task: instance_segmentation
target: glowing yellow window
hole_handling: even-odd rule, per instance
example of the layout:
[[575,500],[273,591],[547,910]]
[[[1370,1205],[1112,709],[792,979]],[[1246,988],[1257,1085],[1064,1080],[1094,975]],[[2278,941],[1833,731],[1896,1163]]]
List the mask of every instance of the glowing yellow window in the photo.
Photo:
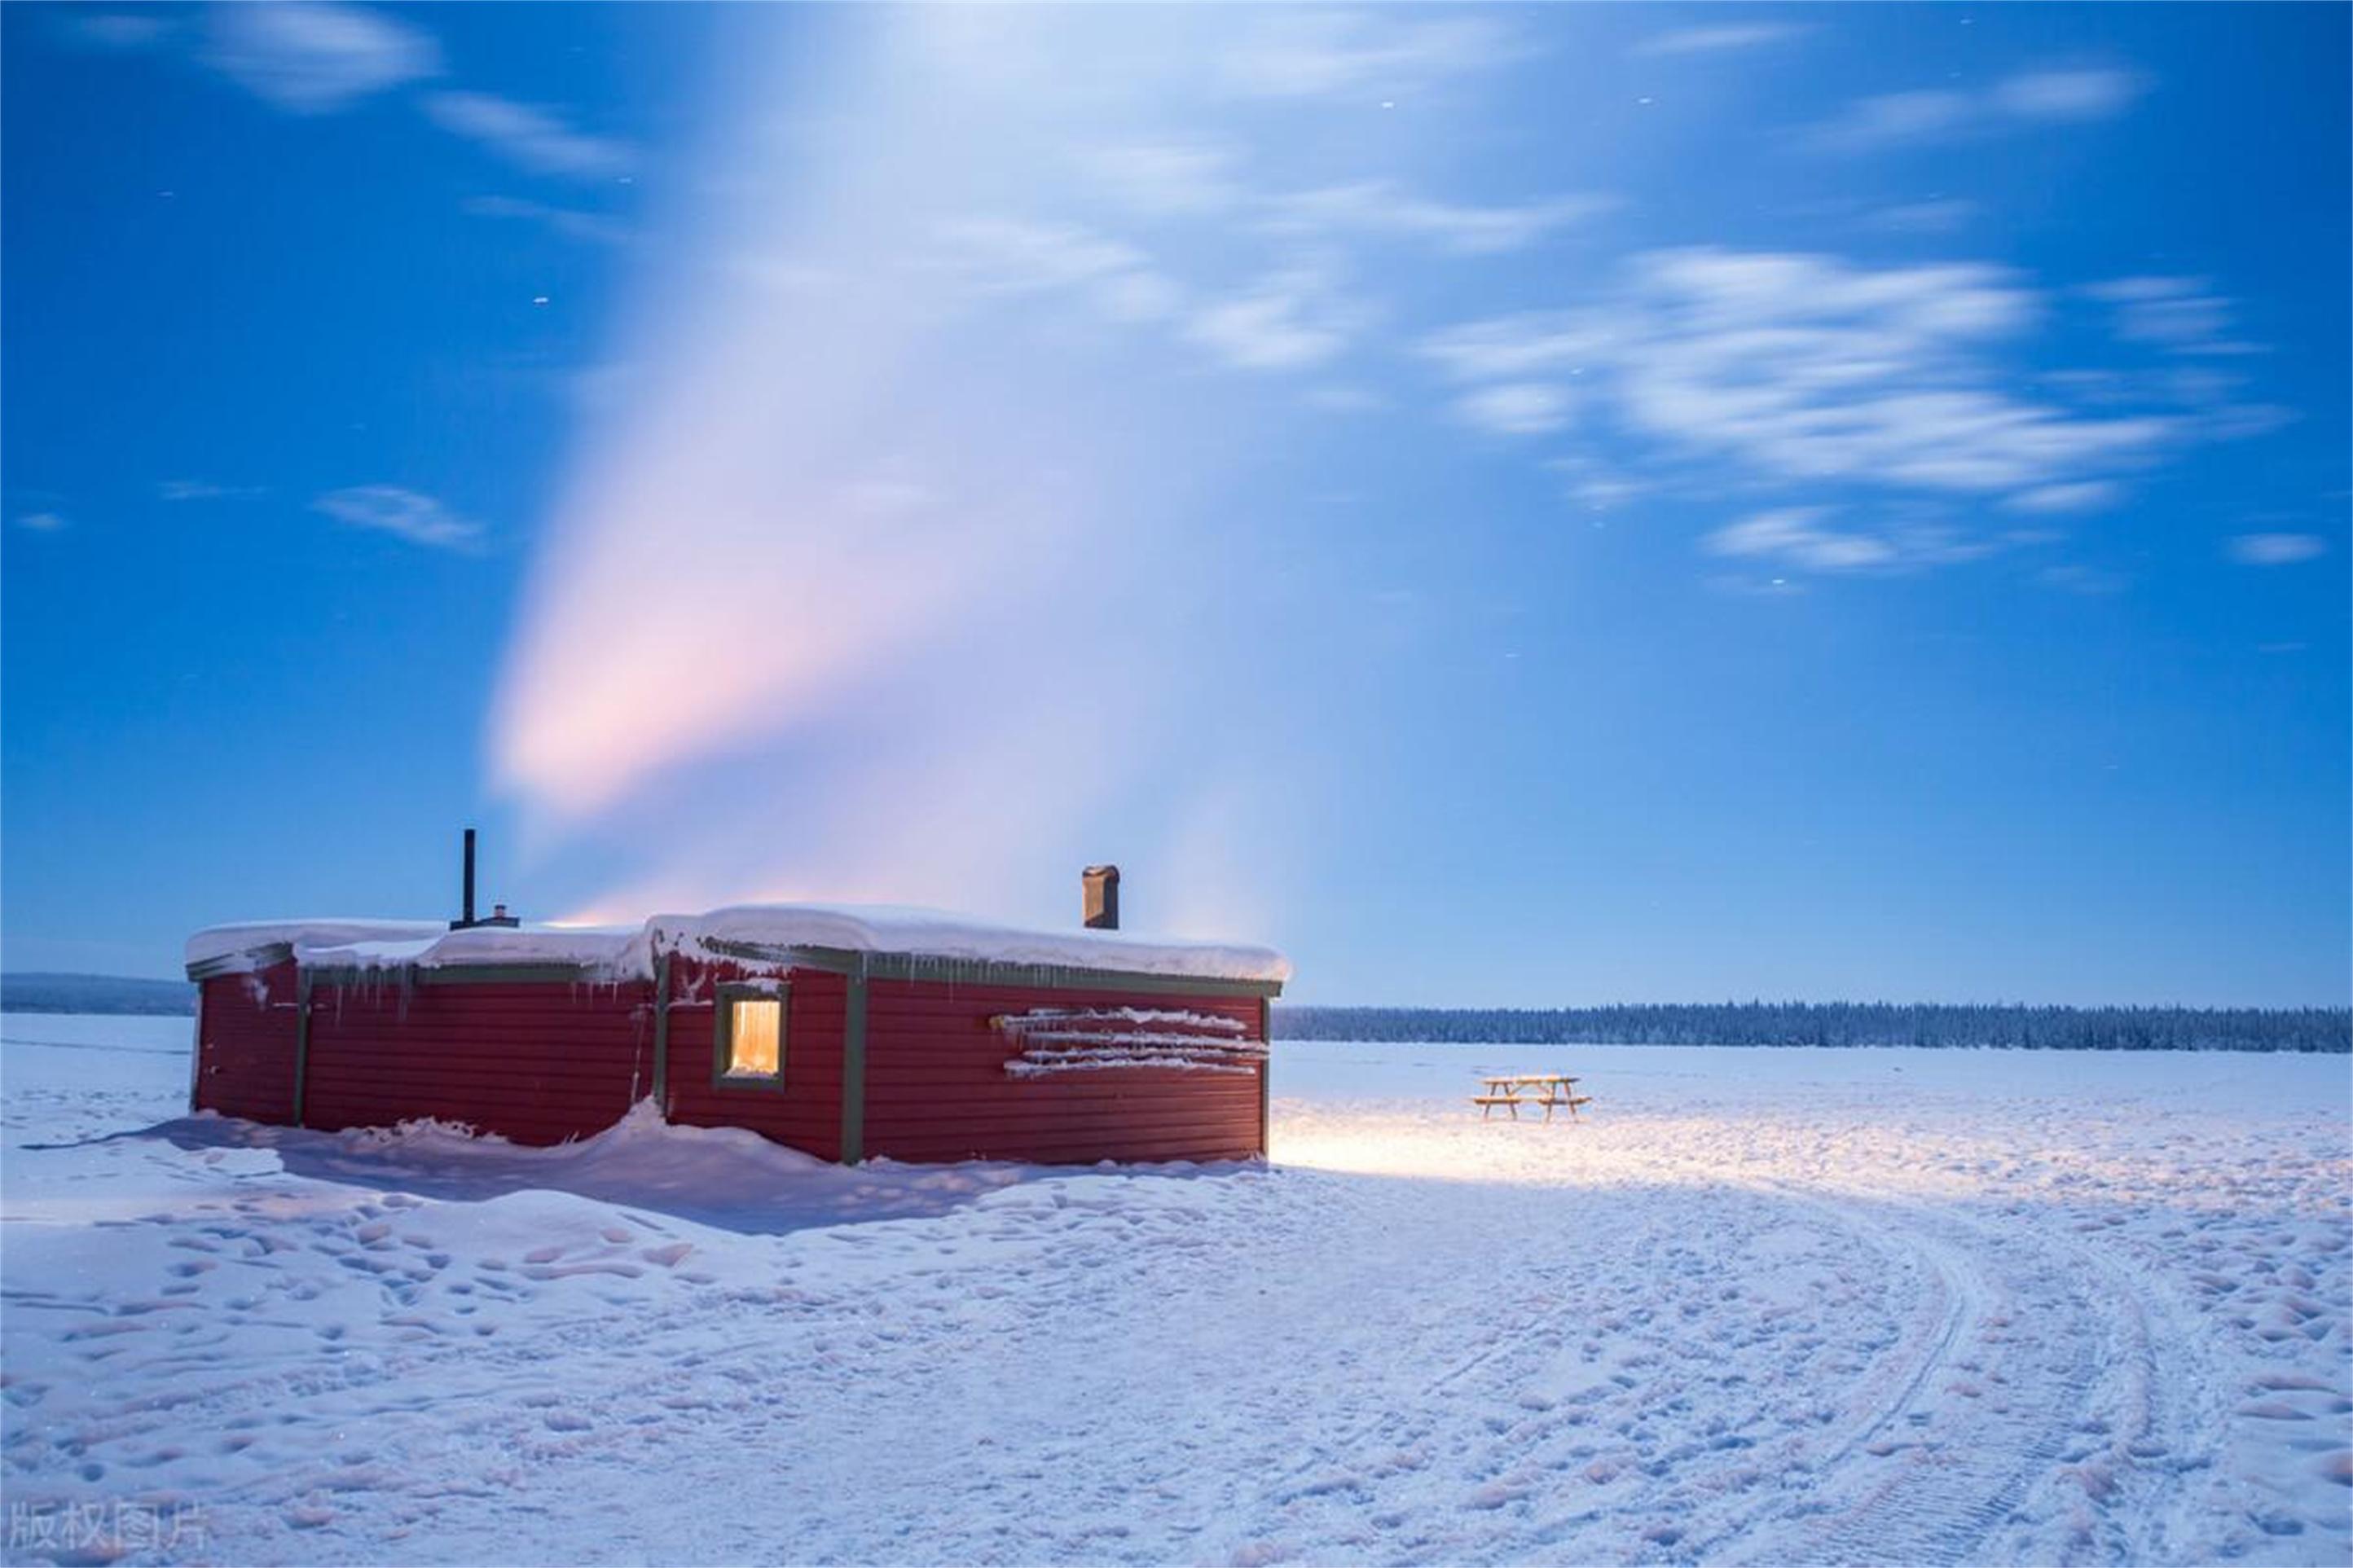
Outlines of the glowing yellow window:
[[776,994],[740,994],[722,995],[722,1077],[730,1081],[774,1084],[782,1081],[785,999]]

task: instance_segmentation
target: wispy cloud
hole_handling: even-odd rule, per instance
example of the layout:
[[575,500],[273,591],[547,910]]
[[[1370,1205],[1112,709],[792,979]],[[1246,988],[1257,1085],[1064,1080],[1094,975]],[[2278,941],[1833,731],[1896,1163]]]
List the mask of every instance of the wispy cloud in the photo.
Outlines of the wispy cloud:
[[2117,68],[2051,68],[2033,70],[2009,77],[1996,85],[1990,99],[1997,112],[2017,121],[2066,123],[2105,120],[2125,112],[2147,88],[2147,81],[2137,73]]
[[1318,365],[1341,353],[1363,324],[1364,312],[1338,293],[1320,270],[1300,267],[1270,275],[1240,292],[1201,306],[1187,321],[1183,335],[1231,368],[1256,371],[1292,371]]
[[1818,574],[1893,574],[1979,560],[2004,548],[2000,541],[1972,540],[1945,527],[1919,525],[1873,531],[1831,527],[1824,521],[1833,513],[1826,508],[1788,508],[1756,514],[1704,536],[1702,549],[1715,556],[1759,561],[1783,569]]
[[[380,10],[334,0],[251,0],[210,6],[196,55],[203,63],[281,110],[304,116],[336,112],[393,89],[416,89],[444,76],[443,54],[433,34]],[[438,127],[481,144],[508,162],[534,174],[584,180],[624,174],[638,163],[638,150],[625,140],[579,131],[557,110],[481,91],[443,88],[416,93],[417,107]],[[142,16],[104,16],[84,19],[79,30],[90,41],[119,48],[142,47],[172,38],[175,28],[167,23],[149,30]]]
[[2007,497],[2004,504],[2011,510],[2032,514],[2047,515],[2092,511],[2113,506],[2124,498],[2124,487],[2112,481],[2088,480],[2038,486]]
[[436,498],[393,485],[368,485],[342,489],[321,496],[312,502],[313,509],[349,526],[384,532],[424,547],[461,552],[479,550],[485,533],[480,524],[450,513]]
[[2186,419],[2159,414],[2095,415],[2000,391],[1995,349],[2035,322],[2043,301],[2011,272],[1975,262],[1871,269],[1823,256],[1694,248],[1637,256],[1614,296],[1589,307],[1468,322],[1425,339],[1421,351],[1455,382],[1561,387],[1567,376],[1606,400],[1622,425],[1691,450],[1716,452],[1762,476],[1790,481],[1856,480],[1922,489],[1999,494],[2099,479],[2101,470],[2137,467],[2189,433]]
[[1805,29],[1793,24],[1766,22],[1694,26],[1670,29],[1650,35],[1635,42],[1628,52],[1638,57],[1670,57],[1728,53],[1789,40]]
[[1460,324],[1426,336],[1419,351],[1456,381],[1497,380],[1543,374],[1580,371],[1587,361],[1598,360],[1623,342],[1606,312],[1576,310],[1526,312]]
[[2317,534],[2295,532],[2258,532],[2234,536],[2227,542],[2226,550],[2230,559],[2241,564],[2258,566],[2277,566],[2308,562],[2324,556],[2327,552],[2327,541]]
[[1424,240],[1445,251],[1463,255],[1496,254],[1523,248],[1551,232],[1615,206],[1614,199],[1598,195],[1573,195],[1522,204],[1486,205],[1455,204],[1419,195],[1385,181],[1365,181],[1268,198],[1268,226],[1276,232],[1317,236],[1365,235]]
[[1219,63],[1226,86],[1247,96],[1313,97],[1412,92],[1457,75],[1491,68],[1516,57],[1521,47],[1512,31],[1493,16],[1366,10],[1301,8],[1261,13],[1240,26]]
[[202,480],[182,479],[162,481],[157,486],[158,499],[170,502],[182,502],[254,498],[267,493],[263,487],[227,486]]
[[575,131],[553,110],[478,91],[447,90],[426,95],[421,107],[429,119],[452,133],[477,141],[508,161],[530,172],[577,179],[605,178],[627,173],[637,163],[636,150],[625,141]]
[[1823,152],[1860,153],[1907,144],[2012,131],[2036,125],[2081,124],[2113,118],[2127,110],[2150,84],[2139,72],[2116,68],[2033,68],[2009,76],[1980,91],[1944,89],[1907,90],[1862,98],[1806,132],[1804,140]]
[[2262,346],[2232,335],[2232,302],[2212,291],[2207,279],[2193,277],[2137,276],[2088,286],[2084,293],[2115,308],[2116,334],[2124,340],[2149,344],[2184,355],[2232,356],[2262,353]]
[[442,68],[438,46],[429,34],[374,10],[324,0],[285,0],[281,3],[220,5],[210,10],[205,61],[278,108],[301,115],[331,112],[393,87],[438,75]]
[[1565,388],[1548,384],[1507,382],[1475,389],[1459,396],[1452,405],[1456,415],[1466,423],[1490,433],[1505,436],[1526,436],[1546,434],[1569,425],[1574,410],[1574,400]]
[[18,513],[15,520],[19,528],[37,532],[52,532],[63,531],[69,526],[69,521],[60,513],[51,510]]

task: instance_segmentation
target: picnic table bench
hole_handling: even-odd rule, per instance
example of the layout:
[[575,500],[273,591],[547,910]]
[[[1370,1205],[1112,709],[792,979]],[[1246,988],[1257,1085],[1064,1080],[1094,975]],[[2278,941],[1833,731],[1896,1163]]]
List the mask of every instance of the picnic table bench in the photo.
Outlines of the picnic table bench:
[[1574,1120],[1579,1106],[1591,1102],[1592,1096],[1576,1093],[1577,1077],[1559,1074],[1494,1075],[1482,1078],[1483,1090],[1472,1100],[1482,1110],[1482,1121],[1489,1119],[1496,1106],[1509,1107],[1512,1119],[1516,1121],[1518,1107],[1542,1105],[1546,1121],[1551,1121],[1556,1107],[1566,1106]]

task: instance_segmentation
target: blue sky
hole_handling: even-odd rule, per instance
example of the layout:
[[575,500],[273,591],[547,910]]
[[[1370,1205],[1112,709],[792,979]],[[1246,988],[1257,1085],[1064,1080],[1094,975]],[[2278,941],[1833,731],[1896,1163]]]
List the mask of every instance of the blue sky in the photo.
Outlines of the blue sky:
[[1283,945],[1303,1000],[1509,1004],[1770,996],[2343,1004],[2348,997],[2348,12],[2205,5],[978,10],[306,5],[5,8],[0,719],[6,965],[168,974],[191,927],[287,913],[443,913],[458,826],[485,826],[489,889],[536,918],[620,918],[757,897],[883,899],[1056,924],[1075,918],[1080,865],[1120,860],[1131,924]]

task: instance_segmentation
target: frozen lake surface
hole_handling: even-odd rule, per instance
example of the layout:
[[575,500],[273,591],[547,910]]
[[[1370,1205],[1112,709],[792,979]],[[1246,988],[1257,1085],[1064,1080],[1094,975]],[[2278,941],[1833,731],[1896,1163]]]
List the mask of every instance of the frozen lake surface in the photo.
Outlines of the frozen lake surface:
[[[740,1135],[638,1124],[560,1151],[524,1151],[432,1129],[327,1136],[184,1117],[188,1020],[1,1016],[0,1331],[9,1560],[282,1563],[2344,1563],[2353,1551],[2353,1068],[2341,1057],[1279,1044],[1272,1166],[1056,1171],[1005,1165],[831,1168]],[[1481,1070],[1579,1072],[1599,1100],[1580,1124],[1482,1122],[1466,1101]]]

